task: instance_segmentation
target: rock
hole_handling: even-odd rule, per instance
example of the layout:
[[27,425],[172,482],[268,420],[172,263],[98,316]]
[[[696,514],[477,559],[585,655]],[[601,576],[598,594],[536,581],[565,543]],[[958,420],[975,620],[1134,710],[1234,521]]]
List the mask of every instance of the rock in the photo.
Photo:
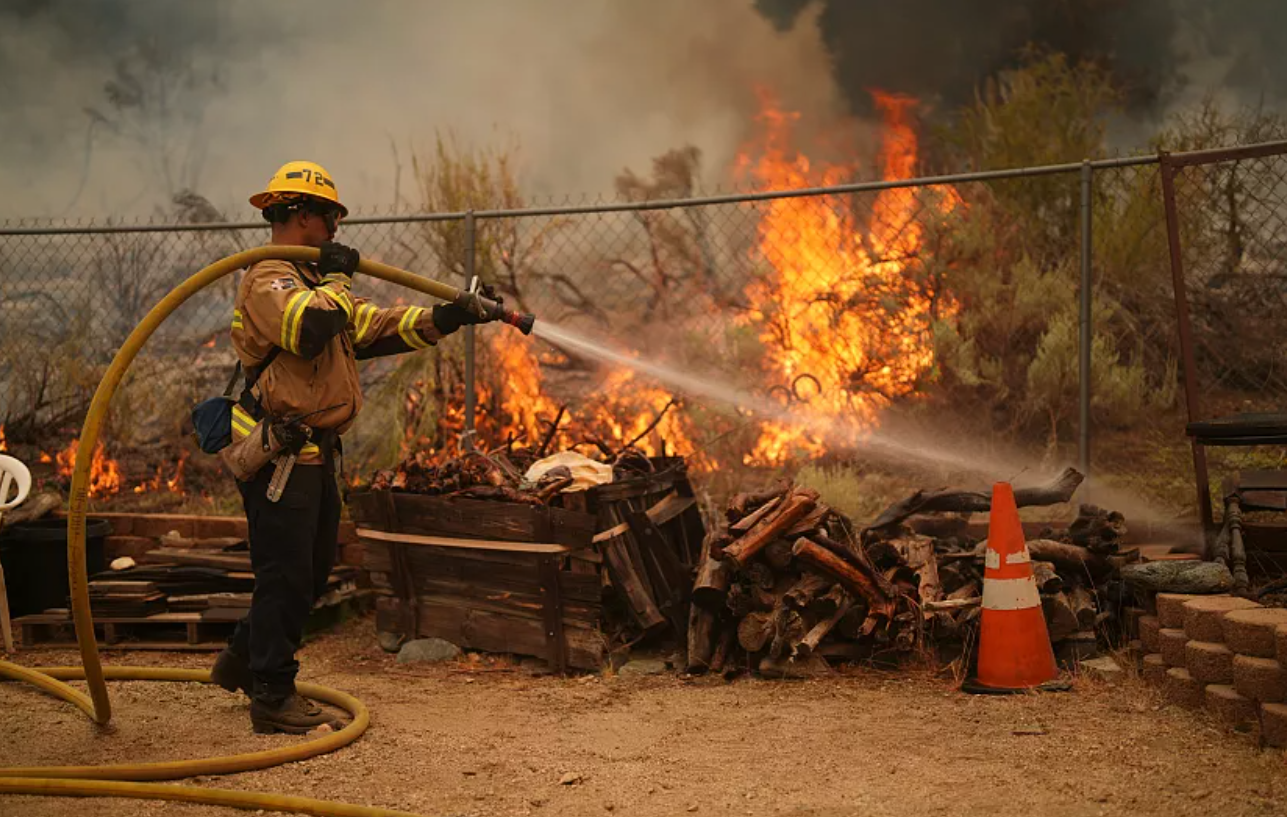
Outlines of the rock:
[[439,662],[453,660],[462,656],[462,651],[458,646],[446,640],[437,638],[429,638],[410,641],[403,645],[398,654],[398,663],[424,662]]
[[1184,667],[1186,662],[1185,649],[1188,639],[1183,629],[1169,629],[1165,628],[1159,631],[1159,643],[1160,651],[1167,665],[1171,667]]
[[1255,602],[1234,596],[1219,595],[1195,598],[1183,604],[1183,628],[1191,640],[1206,642],[1223,642],[1223,618],[1228,612],[1244,609],[1253,609],[1261,606]]
[[135,560],[127,555],[113,560],[108,567],[114,571],[118,571],[130,569],[136,565]]
[[618,675],[630,675],[639,676],[663,674],[667,672],[667,664],[662,659],[635,659],[623,664],[618,671]]
[[1111,657],[1102,657],[1081,661],[1080,666],[1081,670],[1091,677],[1114,684],[1119,682],[1125,677],[1125,673],[1121,666]]
[[334,731],[334,727],[327,722],[316,727],[308,732],[308,735],[312,736],[328,734]]
[[377,641],[382,650],[389,653],[396,653],[401,649],[404,639],[402,635],[392,632],[380,631],[377,635]]
[[1185,666],[1194,678],[1206,684],[1231,684],[1233,679],[1233,662],[1234,654],[1222,643],[1189,640],[1185,646]]
[[572,772],[565,773],[558,782],[562,785],[568,786],[580,784],[583,780],[582,774]]
[[1261,703],[1280,703],[1287,700],[1287,674],[1274,658],[1262,658],[1238,654],[1233,659],[1233,684],[1239,694]]
[[1122,579],[1133,587],[1160,592],[1202,594],[1207,595],[1227,592],[1233,588],[1233,578],[1227,567],[1217,562],[1175,561],[1156,561],[1123,566],[1120,572]]
[[832,671],[825,658],[815,653],[810,655],[807,659],[800,661],[786,659],[775,661],[766,656],[761,660],[758,668],[760,675],[766,678],[789,679],[804,679],[830,675]]
[[1276,640],[1276,631],[1279,626],[1287,625],[1287,608],[1261,608],[1234,611],[1225,615],[1222,622],[1225,643],[1233,652],[1244,655],[1266,658],[1276,658],[1277,649]]

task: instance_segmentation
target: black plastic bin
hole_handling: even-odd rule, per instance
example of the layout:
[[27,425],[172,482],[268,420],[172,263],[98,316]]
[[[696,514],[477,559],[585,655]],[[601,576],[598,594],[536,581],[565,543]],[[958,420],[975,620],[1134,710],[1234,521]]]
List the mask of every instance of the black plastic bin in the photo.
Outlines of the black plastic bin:
[[[67,555],[67,519],[48,519],[6,526],[0,536],[0,562],[4,569],[11,615],[15,617],[68,606],[69,589]],[[104,570],[104,540],[111,532],[110,523],[104,519],[88,519],[86,534],[86,557],[88,573],[92,575]]]

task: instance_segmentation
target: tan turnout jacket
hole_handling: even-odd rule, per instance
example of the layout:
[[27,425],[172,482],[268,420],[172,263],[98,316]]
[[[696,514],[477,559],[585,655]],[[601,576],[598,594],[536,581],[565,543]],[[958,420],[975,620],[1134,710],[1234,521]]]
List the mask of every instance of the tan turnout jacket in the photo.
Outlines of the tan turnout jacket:
[[[340,407],[310,417],[304,422],[314,429],[333,429],[341,435],[351,427],[362,407],[362,395],[355,360],[422,349],[434,344],[441,336],[433,324],[430,310],[413,305],[383,309],[351,294],[351,277],[336,273],[320,279],[313,265],[267,259],[249,267],[236,293],[231,334],[232,345],[245,369],[258,368],[275,345],[283,349],[260,375],[253,391],[264,411],[272,417],[293,417],[336,405]],[[233,432],[237,440],[249,435],[257,421],[239,406],[234,409]],[[310,443],[301,453],[300,464],[321,464],[321,451]]]

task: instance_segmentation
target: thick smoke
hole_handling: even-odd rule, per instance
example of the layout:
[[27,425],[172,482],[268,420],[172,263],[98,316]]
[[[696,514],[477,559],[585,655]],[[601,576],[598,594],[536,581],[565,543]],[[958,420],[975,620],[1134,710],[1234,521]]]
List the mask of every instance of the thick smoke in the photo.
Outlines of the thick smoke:
[[614,176],[626,167],[646,171],[651,157],[691,142],[702,149],[711,181],[719,179],[753,126],[756,83],[768,84],[811,121],[831,121],[845,108],[829,75],[829,59],[814,26],[780,32],[745,0],[652,0],[645,2],[475,0],[465,4],[397,0],[223,0],[211,3],[131,0],[0,0],[0,190],[0,218],[151,214],[179,189],[193,187],[234,218],[249,216],[245,199],[285,159],[313,157],[337,176],[345,199],[364,207],[390,207],[398,190],[406,207],[418,206],[408,153],[430,143],[436,130],[453,132],[464,145],[518,143],[526,188],[537,198],[611,194]]
[[[969,100],[980,81],[1018,63],[1027,47],[1062,52],[1075,61],[1092,60],[1109,69],[1125,91],[1132,111],[1153,114],[1197,85],[1235,90],[1277,98],[1287,87],[1287,6],[1277,0],[956,0],[754,0],[757,8],[783,30],[816,23],[834,61],[834,75],[854,111],[865,112],[871,103],[866,89],[874,87],[913,94],[950,108]],[[799,19],[805,9],[821,9],[815,18]]]

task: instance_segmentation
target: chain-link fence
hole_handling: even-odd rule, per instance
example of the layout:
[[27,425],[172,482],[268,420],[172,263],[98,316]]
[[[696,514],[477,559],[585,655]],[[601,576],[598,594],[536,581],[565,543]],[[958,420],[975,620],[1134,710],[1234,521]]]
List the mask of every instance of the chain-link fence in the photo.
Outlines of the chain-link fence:
[[[1213,498],[1208,475],[1208,457],[1218,479],[1238,470],[1281,468],[1287,429],[1287,372],[1282,365],[1287,348],[1287,333],[1283,329],[1283,310],[1287,303],[1287,149],[1280,145],[1253,146],[1162,156],[1160,168],[1168,227],[1170,270],[1179,334],[1186,414],[1190,422],[1218,419],[1225,427],[1217,434],[1198,434],[1211,448],[1193,445],[1199,509],[1204,522],[1211,525]],[[1245,445],[1252,441],[1277,444],[1269,447]]]
[[[389,463],[410,446],[454,444],[474,424],[481,443],[618,448],[626,443],[770,465],[826,451],[831,435],[862,428],[887,406],[921,401],[971,410],[999,435],[1078,440],[1082,465],[1089,464],[1091,427],[1145,425],[1177,398],[1178,353],[1157,156],[743,196],[623,203],[598,207],[516,210],[349,220],[339,236],[366,256],[462,286],[474,273],[544,325],[571,331],[705,384],[695,392],[620,362],[609,366],[593,346],[527,338],[500,326],[462,334],[428,353],[368,364],[363,373],[371,398],[350,449],[363,468]],[[74,433],[102,370],[131,328],[163,294],[202,265],[267,238],[264,224],[0,228],[0,416],[9,437],[52,450]],[[1278,189],[1241,170],[1194,181],[1184,217],[1199,225],[1203,301],[1195,301],[1195,320],[1224,332],[1203,353],[1205,370],[1228,386],[1277,388],[1276,349],[1287,337],[1271,331],[1273,304],[1282,300],[1274,231],[1256,232],[1282,214]],[[115,406],[111,434],[122,445],[144,450],[183,438],[190,404],[222,388],[233,364],[227,333],[236,280],[229,279],[186,303],[149,344]],[[355,286],[386,305],[410,295],[369,279]],[[806,427],[784,422],[774,408],[808,410]]]

